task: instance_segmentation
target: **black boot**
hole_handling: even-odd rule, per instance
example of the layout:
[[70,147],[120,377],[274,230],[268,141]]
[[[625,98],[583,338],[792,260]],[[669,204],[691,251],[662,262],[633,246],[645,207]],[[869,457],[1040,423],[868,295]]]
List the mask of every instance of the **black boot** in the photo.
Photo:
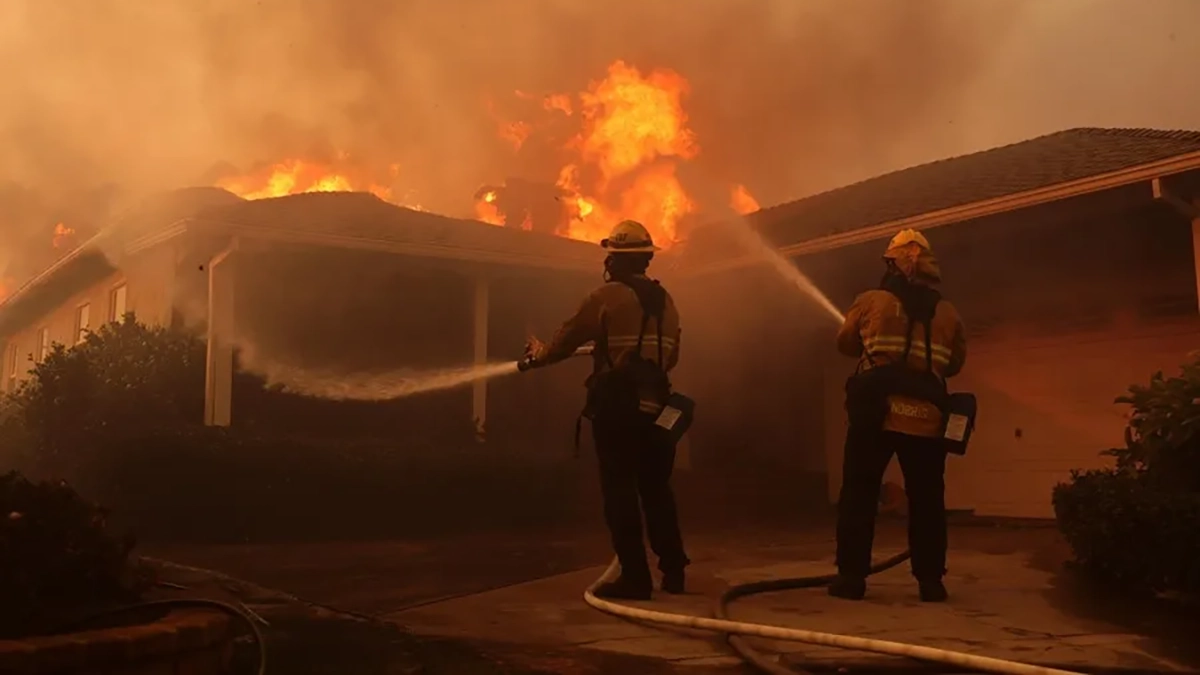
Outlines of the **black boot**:
[[929,579],[925,580],[919,580],[919,594],[921,602],[945,602],[948,598],[948,593],[941,579]]
[[652,583],[649,579],[643,580],[620,576],[616,580],[600,584],[592,593],[597,597],[606,599],[623,600],[650,600],[652,596]]
[[829,585],[827,589],[830,596],[851,600],[861,600],[865,597],[866,585],[865,578],[840,575]]
[[681,570],[677,572],[665,572],[662,579],[661,587],[664,592],[675,595],[680,595],[685,593],[685,573]]

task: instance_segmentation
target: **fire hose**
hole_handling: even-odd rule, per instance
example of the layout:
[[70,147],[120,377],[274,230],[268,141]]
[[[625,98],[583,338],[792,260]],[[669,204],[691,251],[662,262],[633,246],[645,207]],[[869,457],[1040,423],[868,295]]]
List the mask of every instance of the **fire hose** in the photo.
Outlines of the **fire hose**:
[[[736,599],[759,593],[823,586],[831,581],[834,576],[828,575],[763,581],[733,586],[723,593],[716,604],[713,618],[659,611],[615,603],[595,596],[593,591],[601,584],[616,578],[620,564],[614,559],[607,569],[584,593],[584,601],[595,609],[620,618],[660,625],[724,633],[731,646],[741,658],[768,675],[796,675],[797,671],[778,665],[750,645],[744,638],[754,637],[871,652],[944,664],[975,671],[998,673],[1008,675],[1082,675],[1078,672],[1053,667],[1036,665],[924,646],[809,630],[730,620],[727,606]],[[875,574],[897,566],[909,558],[909,552],[905,551],[872,566],[870,573]]]

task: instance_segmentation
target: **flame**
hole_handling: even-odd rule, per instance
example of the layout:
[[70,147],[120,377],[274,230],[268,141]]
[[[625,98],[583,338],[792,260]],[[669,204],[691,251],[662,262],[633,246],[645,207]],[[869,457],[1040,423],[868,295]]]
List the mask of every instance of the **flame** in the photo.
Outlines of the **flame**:
[[573,115],[573,106],[570,96],[563,94],[551,94],[543,99],[543,108],[548,111],[556,111],[561,112],[568,116]]
[[519,150],[529,136],[532,130],[528,123],[518,121],[502,124],[500,128],[500,133],[501,137],[509,142],[515,150]]
[[750,193],[744,185],[738,184],[731,188],[730,205],[738,214],[745,215],[760,210],[759,203]]
[[[583,128],[567,145],[580,155],[577,163],[569,164],[560,172],[558,186],[574,195],[574,217],[563,230],[568,237],[599,242],[618,221],[629,217],[644,223],[660,246],[669,246],[678,239],[678,222],[694,210],[694,205],[676,176],[675,161],[693,159],[700,151],[693,132],[689,129],[682,102],[689,90],[687,80],[671,70],[655,70],[644,76],[635,68],[619,60],[610,66],[605,79],[594,82],[579,96]],[[586,188],[580,183],[584,176],[591,178]]]
[[[660,246],[668,247],[680,239],[680,224],[698,209],[677,175],[679,165],[696,157],[701,150],[683,107],[690,86],[684,77],[672,70],[656,69],[645,73],[621,60],[611,63],[604,77],[589,84],[586,90],[574,96],[556,93],[540,97],[520,90],[514,93],[518,99],[539,103],[543,113],[577,120],[574,134],[561,143],[562,158],[555,185],[563,192],[563,220],[557,224],[557,234],[598,243],[618,221],[629,218],[643,222]],[[493,223],[503,219],[503,209],[479,196],[475,207],[482,220]],[[502,137],[511,140],[514,123],[498,119]],[[521,144],[540,129],[524,123]]]
[[74,229],[67,226],[61,222],[56,224],[53,231],[52,246],[57,249],[62,247],[70,242],[76,233]]
[[501,226],[505,224],[504,219],[496,205],[498,194],[496,190],[488,190],[482,194],[475,204],[475,214],[477,219],[483,222]]
[[[293,159],[274,164],[254,173],[219,180],[216,185],[249,200],[272,198],[304,193],[362,191],[369,192],[386,201],[393,202],[392,190],[370,180],[353,180],[347,172],[335,170],[319,163]],[[390,172],[394,175],[398,173],[398,167],[393,165]],[[421,210],[419,205],[402,205]]]

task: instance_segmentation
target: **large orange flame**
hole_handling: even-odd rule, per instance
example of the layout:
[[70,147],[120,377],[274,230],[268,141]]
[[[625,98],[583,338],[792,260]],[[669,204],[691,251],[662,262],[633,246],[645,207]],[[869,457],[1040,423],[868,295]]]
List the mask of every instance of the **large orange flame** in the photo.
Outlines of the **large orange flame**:
[[[687,81],[675,71],[660,69],[645,74],[621,60],[610,65],[605,78],[591,83],[576,99],[562,93],[541,97],[541,109],[571,115],[578,113],[578,132],[564,145],[565,158],[555,183],[565,196],[564,219],[557,227],[558,234],[595,243],[606,236],[613,225],[624,219],[634,219],[644,223],[661,246],[670,246],[680,238],[679,224],[698,209],[676,174],[679,163],[694,159],[701,150],[682,104],[690,89]],[[495,192],[484,192],[477,198],[477,216],[489,223],[504,220],[496,205]],[[501,137],[513,141],[512,129],[521,129],[520,142],[512,142],[517,151],[536,129],[528,123],[505,122],[498,119]],[[739,210],[758,205],[743,186],[735,186]],[[533,102],[539,98],[518,90],[516,97]],[[497,111],[489,104],[494,117]]]
[[[314,192],[342,192],[359,191],[371,193],[385,201],[416,210],[425,210],[412,200],[398,199],[390,188],[363,176],[363,172],[342,167],[336,168],[320,163],[293,159],[267,166],[247,174],[225,178],[217,181],[216,185],[246,199],[262,199]],[[394,180],[399,173],[399,166],[393,165],[389,171]]]

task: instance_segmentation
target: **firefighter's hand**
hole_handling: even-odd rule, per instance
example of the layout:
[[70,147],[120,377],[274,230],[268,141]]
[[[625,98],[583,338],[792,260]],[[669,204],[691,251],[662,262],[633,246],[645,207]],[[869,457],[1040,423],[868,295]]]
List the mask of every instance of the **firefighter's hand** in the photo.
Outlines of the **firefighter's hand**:
[[532,336],[527,339],[524,351],[524,354],[518,366],[520,371],[523,372],[534,368],[540,365],[536,358],[541,354],[544,349],[544,344],[537,338]]

